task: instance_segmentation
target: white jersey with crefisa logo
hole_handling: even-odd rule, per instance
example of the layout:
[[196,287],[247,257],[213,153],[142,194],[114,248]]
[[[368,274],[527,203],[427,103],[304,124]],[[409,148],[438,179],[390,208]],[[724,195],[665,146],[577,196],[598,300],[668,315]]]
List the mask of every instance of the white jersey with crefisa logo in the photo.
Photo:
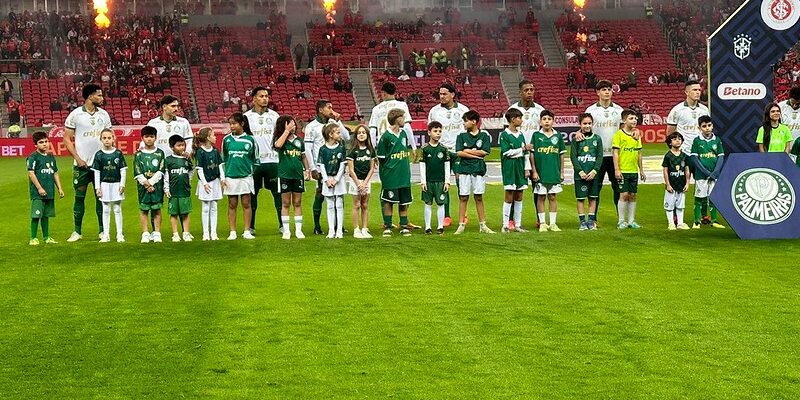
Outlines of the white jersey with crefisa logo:
[[278,163],[278,155],[273,148],[273,140],[276,123],[280,115],[273,110],[269,109],[265,112],[260,114],[251,109],[243,114],[248,118],[249,125],[258,149],[258,157],[261,164],[272,163]]
[[317,160],[321,147],[325,145],[325,140],[322,134],[322,131],[325,125],[332,123],[339,125],[340,129],[341,139],[344,143],[348,143],[350,139],[349,131],[341,121],[335,121],[331,119],[327,122],[323,122],[316,118],[307,124],[304,130],[304,139],[306,156],[309,162],[311,170],[317,170]]
[[519,101],[510,106],[509,109],[514,108],[522,112],[522,124],[519,129],[525,139],[525,143],[531,143],[532,138],[534,133],[540,129],[540,117],[541,113],[545,108],[541,105],[534,102],[532,107],[526,108],[523,107]]
[[612,102],[608,107],[604,107],[598,103],[594,104],[586,108],[585,112],[591,114],[593,119],[593,123],[592,132],[601,138],[603,146],[603,157],[609,157],[613,156],[612,149],[612,143],[614,134],[620,129],[621,115],[623,108],[617,104]]
[[99,107],[92,113],[87,112],[84,107],[73,109],[65,120],[65,128],[73,129],[75,133],[74,138],[75,147],[79,157],[91,166],[94,156],[102,147],[100,139],[100,135],[103,129],[112,128],[110,116],[106,111]]
[[793,139],[797,139],[800,135],[800,108],[795,109],[789,104],[789,100],[784,100],[778,104],[781,110],[781,122],[786,125],[791,129],[792,133]]
[[698,123],[698,118],[703,115],[709,115],[708,108],[699,102],[696,107],[690,107],[685,101],[676,105],[670,112],[667,118],[667,124],[676,126],[676,130],[683,136],[684,140],[682,151],[689,155],[693,141],[701,134]]
[[456,102],[453,108],[447,109],[440,104],[433,107],[429,112],[428,123],[436,121],[442,124],[442,136],[440,142],[451,151],[454,151],[458,134],[464,131],[464,124],[462,118],[463,114],[470,110],[468,107],[460,103]]
[[[164,120],[161,116],[150,120],[147,125],[156,129],[157,133],[155,146],[163,151],[166,157],[174,154],[169,145],[169,138],[174,135],[178,135],[184,138],[186,142],[186,152],[191,153],[191,146],[193,138],[193,133],[189,121],[185,118],[177,116],[173,120],[169,121]],[[144,148],[144,144],[142,142],[139,149]]]

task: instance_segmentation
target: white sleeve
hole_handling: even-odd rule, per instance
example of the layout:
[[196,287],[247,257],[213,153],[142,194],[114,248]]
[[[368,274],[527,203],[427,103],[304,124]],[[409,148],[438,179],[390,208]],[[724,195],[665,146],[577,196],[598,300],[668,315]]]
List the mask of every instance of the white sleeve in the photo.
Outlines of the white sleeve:
[[184,140],[186,144],[186,147],[185,152],[189,155],[193,154],[192,153],[192,147],[194,136],[190,125],[187,120],[185,124],[187,131],[187,136],[184,136]]
[[154,185],[160,181],[163,177],[164,173],[160,172],[162,171],[158,171],[148,180],[152,186],[153,185]]
[[516,149],[510,149],[506,151],[503,155],[510,158],[516,158],[521,157],[524,151],[521,147]]
[[346,162],[341,162],[340,165],[339,169],[335,178],[338,183],[342,178],[344,175],[346,170],[347,164]]
[[164,191],[165,193],[170,191],[169,176],[169,171],[165,171],[164,176]]
[[417,146],[415,138],[413,131],[409,122],[408,122],[404,125],[403,129],[406,133],[409,139],[412,150],[416,151],[417,150]]
[[120,187],[124,188],[125,186],[126,177],[127,173],[127,167],[122,167],[120,170],[120,177],[121,175],[120,183]]
[[524,157],[525,159],[525,165],[524,169],[527,170],[532,170],[532,168],[531,159],[529,155]]
[[308,129],[307,125],[304,138],[305,146],[305,152],[307,160],[309,160],[310,168],[313,171],[317,169],[317,161],[314,156],[315,150],[314,152],[315,146],[315,139]]
[[323,181],[325,181],[330,178],[329,177],[325,168],[324,164],[320,163],[315,163],[315,164],[317,167],[317,169],[320,173],[322,177]]
[[221,181],[225,181],[226,179],[224,167],[224,163],[223,163],[219,165],[220,179]]
[[201,185],[205,185],[207,182],[202,167],[196,167],[196,169],[198,177],[199,182]]
[[94,185],[95,189],[101,188],[100,187],[100,171],[95,169],[92,169],[94,178]]
[[424,162],[419,162],[420,178],[420,183],[422,184],[426,184],[426,163]]
[[140,175],[137,175],[133,178],[141,185],[143,186],[146,185],[144,184],[149,182],[148,179],[145,178],[143,174],[138,174]]

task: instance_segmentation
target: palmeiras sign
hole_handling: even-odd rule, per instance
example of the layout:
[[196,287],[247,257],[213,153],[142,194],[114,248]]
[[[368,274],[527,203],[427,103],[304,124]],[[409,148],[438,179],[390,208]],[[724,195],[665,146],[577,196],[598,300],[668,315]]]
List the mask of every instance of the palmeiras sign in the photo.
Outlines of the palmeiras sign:
[[711,195],[711,199],[739,237],[743,239],[759,239],[800,238],[800,170],[785,153],[735,153],[727,156],[724,168]]
[[755,137],[762,120],[764,107],[773,99],[773,67],[800,38],[800,0],[747,0],[708,38],[709,105],[716,132],[721,136],[727,152],[748,152],[756,150]]

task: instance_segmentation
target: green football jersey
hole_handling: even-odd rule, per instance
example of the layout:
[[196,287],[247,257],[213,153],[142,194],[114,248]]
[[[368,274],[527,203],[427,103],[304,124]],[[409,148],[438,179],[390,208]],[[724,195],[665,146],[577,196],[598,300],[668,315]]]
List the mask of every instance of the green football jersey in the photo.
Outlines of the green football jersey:
[[109,154],[100,149],[95,155],[92,166],[93,170],[99,171],[100,177],[100,182],[112,183],[121,182],[123,178],[120,170],[127,167],[126,161],[122,152],[117,149],[112,150]]
[[165,160],[165,168],[168,175],[169,183],[169,191],[172,197],[189,197],[191,194],[191,171],[194,169],[191,161],[183,157],[175,156],[168,156]]
[[540,180],[542,184],[561,184],[561,170],[562,166],[561,157],[566,152],[566,148],[561,133],[554,130],[550,137],[540,131],[535,132],[532,138],[533,151],[534,155],[534,164]]
[[220,172],[219,167],[222,162],[221,156],[218,150],[213,147],[209,150],[200,147],[194,155],[195,156],[196,168],[201,169],[206,182],[211,182],[220,178]]
[[405,131],[401,130],[398,135],[388,130],[381,137],[376,148],[376,153],[380,163],[379,175],[383,189],[390,189],[406,188],[411,186],[411,178],[410,163],[411,149],[409,140]]
[[282,179],[288,179],[303,180],[305,167],[302,161],[302,157],[305,152],[305,148],[303,140],[296,136],[286,140],[281,148],[276,149],[279,157],[278,170],[278,177]]
[[223,139],[221,155],[223,162],[226,177],[231,178],[244,178],[253,175],[254,170],[254,166],[259,164],[256,152],[256,146],[254,138],[250,135],[245,134],[237,136],[229,134]]
[[795,156],[796,156],[796,164],[799,168],[800,166],[800,140],[795,140],[795,141],[789,153]]
[[343,143],[339,143],[333,148],[331,148],[326,144],[320,148],[317,163],[323,165],[326,173],[330,177],[337,175],[342,164],[346,162],[345,149]]
[[[504,185],[512,185],[521,186],[526,184],[525,173],[525,160],[529,153],[522,148],[526,145],[525,138],[522,132],[513,133],[505,130],[500,133],[499,140],[501,156],[501,174]],[[523,149],[521,156],[515,157],[510,157],[505,154],[509,151]]]
[[448,149],[443,144],[438,144],[435,146],[428,144],[422,148],[422,158],[421,162],[425,163],[426,182],[445,182],[445,173],[449,173],[449,171],[445,171],[445,163],[450,160]]
[[27,171],[33,171],[41,186],[46,192],[46,196],[40,196],[38,190],[31,181],[29,187],[31,200],[41,200],[54,199],[55,185],[55,175],[58,171],[55,158],[50,154],[42,154],[35,150],[27,159]]
[[[491,150],[491,138],[485,130],[480,130],[474,135],[468,132],[463,132],[459,134],[456,140],[456,153],[466,149],[483,150],[488,154]],[[482,176],[486,174],[486,164],[484,158],[467,158],[461,157],[460,164],[458,168],[459,174],[472,175],[478,175]]]
[[580,171],[587,174],[593,171],[599,175],[603,160],[604,155],[604,151],[602,139],[599,135],[589,133],[584,140],[579,142],[573,140],[570,145],[570,157],[574,171],[574,177],[576,180],[580,179]]
[[[662,167],[668,169],[668,180],[671,187],[676,191],[682,191],[686,184],[686,180],[685,171],[688,166],[688,159],[685,153],[681,152],[677,155],[674,154],[670,151],[666,153],[662,162]],[[699,139],[695,139],[696,142]]]
[[[697,156],[700,162],[709,172],[713,172],[716,167],[718,157],[725,155],[721,140],[715,135],[707,139],[702,134],[700,136],[694,139],[691,149],[691,156]],[[704,179],[709,178],[701,171],[695,168],[695,179]]]
[[353,166],[356,177],[360,180],[364,180],[370,172],[371,162],[375,157],[374,151],[366,147],[352,148],[346,160],[353,160]]
[[[150,152],[142,150],[137,151],[134,157],[134,177],[142,176],[146,179],[151,179],[158,171],[164,172],[164,163],[165,157],[164,152],[157,148]],[[138,199],[140,203],[145,204],[163,203],[163,178],[153,185],[155,190],[152,192],[148,192],[143,185],[137,184]]]

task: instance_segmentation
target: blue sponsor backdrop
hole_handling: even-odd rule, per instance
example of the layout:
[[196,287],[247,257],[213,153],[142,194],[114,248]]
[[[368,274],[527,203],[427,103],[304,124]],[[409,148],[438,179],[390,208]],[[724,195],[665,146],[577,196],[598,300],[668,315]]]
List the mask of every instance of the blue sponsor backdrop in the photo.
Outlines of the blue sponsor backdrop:
[[[716,132],[721,136],[727,152],[747,152],[756,151],[755,137],[763,116],[763,111],[767,104],[773,100],[773,67],[797,41],[800,36],[800,24],[796,21],[800,13],[800,0],[748,0],[715,32],[708,39],[709,57],[709,94],[711,113]],[[766,97],[762,99],[734,100],[723,100],[718,97],[717,88],[724,83],[762,83],[767,89]],[[762,15],[762,7],[765,11]]]

